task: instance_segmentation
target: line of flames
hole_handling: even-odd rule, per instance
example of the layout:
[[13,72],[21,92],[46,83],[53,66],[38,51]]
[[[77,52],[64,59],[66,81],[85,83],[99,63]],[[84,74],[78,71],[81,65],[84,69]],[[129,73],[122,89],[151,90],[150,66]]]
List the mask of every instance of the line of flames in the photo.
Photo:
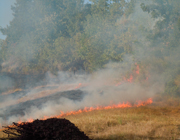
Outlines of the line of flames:
[[[151,104],[153,102],[152,98],[147,99],[149,100],[143,101],[138,101],[133,105],[128,102],[124,103],[114,104],[109,106],[105,106],[89,107],[85,107],[84,109],[80,109],[76,111],[70,111],[65,113],[62,111],[60,111],[61,114],[60,115],[50,116],[45,116],[39,120],[45,120],[49,118],[59,118],[71,115],[74,115],[79,114],[85,112],[90,112],[96,110],[105,110],[110,109],[121,108],[125,108],[136,107],[145,106]],[[19,121],[16,123],[20,124],[25,123],[32,122],[35,120],[31,119],[29,119],[25,122]],[[13,127],[15,125],[9,125],[9,127]]]
[[[152,98],[147,99],[149,100],[143,101],[138,101],[133,105],[128,102],[124,103],[123,101],[123,103],[115,104],[107,106],[103,106],[91,107],[85,107],[84,109],[80,109],[76,111],[72,111],[66,112],[60,111],[60,115],[50,116],[45,116],[39,120],[45,120],[49,118],[59,118],[71,115],[74,115],[79,114],[85,112],[90,112],[96,110],[103,110],[119,108],[125,108],[136,107],[145,106],[152,103]],[[28,119],[26,122],[20,121],[18,121],[18,125],[19,124],[25,123],[32,122],[35,120],[31,118],[32,119]],[[130,82],[131,83],[133,79],[133,77],[131,74],[129,79],[126,79],[124,76],[124,81]],[[82,85],[82,83],[79,83],[78,86],[75,87],[75,89],[77,89],[84,86],[88,86],[86,85]],[[136,70],[136,74],[139,74],[139,65],[137,65]],[[122,84],[121,81],[114,86],[118,86]],[[13,127],[13,125],[9,125],[9,127]],[[0,126],[1,127],[1,124]],[[1,132],[1,129],[0,130]]]
[[[105,106],[89,107],[85,107],[84,109],[80,109],[77,111],[70,111],[65,113],[61,111],[61,114],[56,116],[52,116],[55,117],[59,118],[71,115],[79,114],[85,112],[90,112],[96,110],[105,110],[110,109],[121,108],[125,108],[136,107],[145,106],[152,103],[152,101],[153,103],[152,98],[147,99],[149,100],[143,101],[137,101],[136,104],[133,105],[128,102],[124,103],[114,104],[109,106]],[[46,117],[43,118],[43,120],[48,118],[50,118],[46,116]]]

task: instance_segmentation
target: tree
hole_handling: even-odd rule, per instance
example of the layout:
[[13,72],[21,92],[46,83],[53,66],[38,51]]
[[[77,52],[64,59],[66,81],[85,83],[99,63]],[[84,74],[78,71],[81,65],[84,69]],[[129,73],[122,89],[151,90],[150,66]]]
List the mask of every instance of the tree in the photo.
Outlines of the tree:
[[152,0],[152,4],[145,5],[143,2],[141,5],[143,11],[150,13],[153,19],[156,19],[157,21],[152,32],[147,37],[151,43],[150,48],[151,46],[151,48],[150,52],[155,60],[157,60],[152,63],[153,64],[152,68],[156,71],[163,75],[164,79],[164,81],[166,81],[165,93],[167,94],[174,95],[180,95],[180,91],[179,80],[177,77],[179,77],[180,73],[180,63],[179,58],[180,48],[179,50],[180,39],[179,41],[180,36],[179,23],[180,15],[179,11],[180,7],[180,1],[170,0]]
[[[84,5],[84,1],[82,0],[39,0],[16,0],[16,4],[12,7],[14,18],[6,28],[1,28],[1,30],[7,37],[1,51],[2,55],[2,59],[9,67],[10,71],[16,73],[16,72],[28,74],[29,73],[44,73],[47,71],[51,71],[55,73],[59,70],[63,70],[84,69],[89,72],[93,71],[104,66],[109,61],[122,61],[122,56],[127,53],[131,53],[132,41],[125,40],[121,42],[123,39],[122,34],[118,34],[115,30],[119,30],[120,25],[116,26],[117,20],[123,16],[127,16],[132,13],[135,0],[128,1],[124,0],[91,0],[92,3]],[[121,32],[127,36],[129,36],[130,32],[125,32],[128,30]],[[16,67],[10,67],[11,63],[16,64]],[[122,43],[121,47],[117,47],[118,43]],[[113,53],[115,47],[117,54]],[[117,42],[119,38],[121,41]]]
[[[10,57],[14,59],[9,61],[19,61],[23,64],[20,66],[18,66],[20,69],[18,71],[25,69],[27,74],[27,68],[21,68],[19,67],[28,67],[29,71],[31,71],[29,68],[30,67],[34,69],[38,65],[43,65],[38,63],[43,61],[37,61],[41,56],[44,50],[49,51],[47,46],[53,46],[54,41],[59,37],[63,36],[65,37],[69,37],[73,36],[77,32],[82,31],[82,21],[85,20],[84,16],[82,12],[84,5],[84,0],[78,0],[76,1],[72,0],[68,1],[64,0],[17,0],[15,4],[12,8],[14,17],[9,26],[5,28],[1,28],[1,32],[5,35],[7,35],[6,41],[6,45],[2,49],[5,55],[3,59],[8,62]],[[53,58],[53,54],[51,53],[52,56],[47,57],[49,58]],[[46,70],[50,70],[50,66],[48,69],[46,66]],[[42,66],[43,71],[45,70]]]

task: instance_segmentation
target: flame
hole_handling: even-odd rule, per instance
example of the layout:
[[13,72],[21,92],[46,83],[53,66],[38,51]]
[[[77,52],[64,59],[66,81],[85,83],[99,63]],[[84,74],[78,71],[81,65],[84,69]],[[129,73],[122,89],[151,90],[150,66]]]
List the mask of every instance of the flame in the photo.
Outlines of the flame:
[[136,74],[139,74],[139,65],[137,65],[136,70]]
[[[136,66],[136,70],[134,70],[134,73],[130,75],[130,77],[129,78],[125,77],[123,77],[123,81],[117,83],[115,86],[118,86],[125,82],[132,83],[134,78],[133,76],[137,76],[139,74],[139,70],[140,70],[139,66],[136,62],[135,64]],[[146,79],[148,82],[148,77]]]
[[[66,112],[60,111],[59,114],[61,115],[49,116],[45,116],[39,119],[44,120],[45,120],[49,118],[55,118],[53,117],[59,118],[71,115],[74,115],[79,114],[85,112],[90,112],[96,110],[103,110],[119,108],[125,108],[136,107],[145,106],[153,103],[153,102],[152,98],[149,98],[149,99],[145,101],[141,101],[141,100],[135,102],[135,104],[132,104],[128,102],[125,103],[125,102],[117,104],[112,104],[108,106],[104,106],[90,107],[85,107],[84,109],[80,109],[76,111],[72,111]],[[85,86],[88,86],[88,83],[79,83],[77,86],[68,84],[70,85],[67,86],[67,85],[61,87],[61,86],[53,90],[40,91],[37,97],[36,96],[33,98],[38,98],[43,97],[39,95],[41,95],[46,96],[50,94],[54,93],[58,91],[63,91],[69,89],[78,89]],[[133,81],[133,76],[135,73],[138,74],[139,74],[139,65],[136,64],[136,70],[135,70],[133,75],[132,73],[129,78],[125,77],[123,77],[123,81],[122,81],[118,83],[114,85],[117,86],[118,86],[126,82],[132,83]],[[23,119],[19,119],[21,120],[16,123],[21,124],[22,124],[35,121],[33,120],[35,119],[29,118],[26,122],[20,121]],[[32,100],[28,98],[26,100],[25,98],[25,97],[18,100],[18,104],[20,102],[28,101],[27,100]],[[13,127],[13,125],[9,125],[9,127]],[[149,77],[146,77],[146,79],[147,81]],[[45,94],[46,92],[47,94],[47,95]],[[0,126],[1,127],[1,123]],[[0,130],[1,132],[1,129]]]
[[116,84],[115,86],[118,86],[125,82],[127,82],[132,83],[133,81],[133,76],[132,73],[128,79],[125,77],[123,77],[123,81]]
[[[64,113],[66,112],[60,111],[60,115],[50,116],[45,116],[42,118],[41,119],[41,120],[45,120],[49,118],[59,118],[71,115],[74,115],[79,114],[85,112],[89,112],[97,110],[107,110],[109,109],[124,108],[137,107],[144,106],[148,105],[153,103],[153,102],[152,98],[150,98],[145,101],[141,101],[141,100],[134,103],[136,104],[132,105],[132,104],[128,102],[124,103],[123,101],[123,103],[108,105],[110,106],[105,106],[89,107],[85,107],[84,109],[80,109],[76,111],[71,111]],[[16,123],[21,124],[32,122],[35,121],[31,118],[29,119],[25,122],[21,121],[21,120]],[[14,125],[10,125],[7,127],[14,127]],[[2,130],[1,128],[0,131]]]
[[133,76],[131,74],[129,79],[126,80],[131,83],[133,79]]
[[152,98],[149,98],[149,99],[145,101],[141,101],[141,100],[136,102],[135,106],[137,107],[144,106],[149,105],[147,104],[152,104],[153,102]]
[[78,86],[75,87],[75,89],[77,89],[81,87],[82,85],[82,83],[79,83]]
[[[90,112],[96,110],[105,110],[110,109],[121,108],[125,108],[136,107],[145,106],[149,104],[152,104],[153,102],[152,98],[147,99],[149,100],[143,101],[138,101],[133,105],[128,102],[124,103],[123,101],[123,103],[108,105],[110,106],[98,106],[94,108],[95,107],[86,107],[83,109],[81,109],[77,111],[73,111],[67,112],[65,113],[61,111],[61,114],[56,116],[53,116],[58,118],[71,115],[79,114],[83,112]],[[47,119],[47,116],[46,117]]]
[[[54,86],[55,87],[57,86],[57,88],[53,89],[48,89],[38,92],[37,93],[32,95],[32,94],[24,96],[18,99],[17,101],[13,102],[9,102],[7,103],[6,101],[6,106],[8,106],[18,104],[22,102],[26,102],[27,101],[36,99],[41,98],[60,91],[72,90],[81,88],[82,87],[88,86],[88,83],[79,83],[78,85],[72,84],[58,85],[57,83],[57,85],[53,85],[39,86],[34,88],[34,89],[38,89],[44,87],[50,87]],[[123,77],[123,81],[121,81],[115,84],[115,86],[118,86],[125,82],[132,83],[133,81],[133,75],[131,74],[129,78],[125,77]],[[17,89],[4,93],[1,94],[3,95],[10,94],[15,92],[18,91],[22,91],[22,89]],[[135,62],[136,68],[136,74],[139,74],[139,65],[136,63]],[[5,106],[4,103],[0,103],[0,107],[3,106],[3,107]],[[148,77],[147,76],[146,81],[148,81]],[[109,82],[107,85],[111,85]]]

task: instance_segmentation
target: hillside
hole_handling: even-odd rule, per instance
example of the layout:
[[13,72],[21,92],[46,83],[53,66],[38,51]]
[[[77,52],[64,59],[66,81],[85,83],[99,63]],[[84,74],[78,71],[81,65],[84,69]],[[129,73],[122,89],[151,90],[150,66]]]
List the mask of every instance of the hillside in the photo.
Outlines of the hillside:
[[[172,139],[174,140],[180,138],[180,127],[179,129],[180,124],[179,103],[179,99],[169,99],[165,100],[160,98],[152,104],[147,106],[140,107],[126,108],[115,109],[101,110],[89,112],[85,112],[80,114],[72,115],[64,117],[74,124],[89,137],[94,140],[125,140],[132,139],[137,140],[141,139],[142,140],[149,140],[153,139],[158,140],[167,140]],[[7,135],[3,134],[1,130],[1,137],[7,138]]]

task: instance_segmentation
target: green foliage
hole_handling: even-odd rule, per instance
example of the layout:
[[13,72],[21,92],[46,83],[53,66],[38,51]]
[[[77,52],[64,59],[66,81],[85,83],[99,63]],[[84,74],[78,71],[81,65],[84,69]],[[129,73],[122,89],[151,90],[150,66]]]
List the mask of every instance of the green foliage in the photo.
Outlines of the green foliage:
[[166,84],[165,89],[165,94],[173,96],[171,95],[176,96],[178,96],[176,95],[180,96],[180,92],[179,94],[180,90],[180,87],[179,87],[175,84],[173,80],[172,81],[168,81]]
[[[165,94],[180,95],[180,86],[179,82],[180,68],[180,62],[179,55],[180,51],[179,47],[180,41],[180,17],[179,13],[180,5],[180,1],[172,0],[161,0],[143,1],[147,4],[134,0],[90,0],[90,4],[84,4],[84,0],[16,0],[16,4],[12,8],[14,18],[6,28],[0,28],[0,31],[7,36],[6,40],[0,40],[0,62],[2,66],[2,71],[11,73],[30,74],[46,73],[48,70],[55,74],[60,70],[67,71],[76,71],[82,69],[90,73],[104,67],[109,61],[118,62],[124,61],[124,55],[132,55],[132,63],[137,62],[141,68],[142,75],[138,76],[145,79],[154,72],[158,75],[162,75],[166,83]],[[141,6],[142,10],[139,13],[137,11],[137,6]],[[142,16],[142,11],[149,13],[149,15]]]
[[180,87],[177,81],[177,77],[180,73],[180,67],[179,55],[180,51],[179,46],[180,42],[179,37],[180,37],[179,22],[179,17],[180,1],[168,0],[152,0],[152,3],[147,5],[146,6],[143,2],[140,7],[145,11],[151,14],[152,18],[156,19],[157,21],[152,31],[147,37],[150,42],[150,46],[151,48],[149,53],[151,53],[152,58],[149,59],[154,59],[157,61],[152,61],[151,66],[151,68],[152,66],[154,71],[158,72],[164,76],[166,82],[164,94],[175,95],[180,95],[180,91],[179,89]]
[[[10,23],[10,25],[6,28],[2,28],[1,30],[4,35],[7,35],[6,42],[1,51],[2,55],[2,60],[8,64],[14,63],[18,62],[15,67],[6,67],[5,71],[7,70],[14,73],[44,73],[48,71],[55,73],[59,70],[67,70],[74,71],[82,68],[88,72],[92,72],[97,69],[100,68],[110,60],[117,61],[121,61],[124,54],[132,52],[132,44],[124,40],[122,36],[130,33],[121,32],[121,34],[115,33],[121,25],[116,25],[117,19],[124,15],[129,15],[133,10],[134,1],[130,2],[122,0],[114,1],[105,0],[91,1],[93,3],[84,5],[84,0],[78,0],[77,1],[71,0],[68,1],[64,0],[35,0],[37,1],[29,0],[17,0],[15,6],[12,7],[14,18]],[[124,44],[119,45],[117,44],[124,42]],[[120,39],[120,42],[116,39]]]

